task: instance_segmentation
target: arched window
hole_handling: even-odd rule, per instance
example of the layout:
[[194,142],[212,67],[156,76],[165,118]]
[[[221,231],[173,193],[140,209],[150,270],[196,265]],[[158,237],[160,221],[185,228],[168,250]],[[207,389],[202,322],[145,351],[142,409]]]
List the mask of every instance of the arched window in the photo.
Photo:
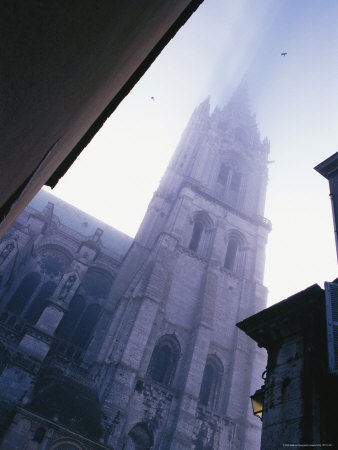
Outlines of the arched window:
[[212,234],[211,232],[213,228],[213,222],[208,213],[204,211],[195,211],[192,215],[193,228],[189,245],[189,249],[196,252],[202,256],[207,256],[210,249],[211,240]]
[[153,380],[158,382],[166,386],[170,386],[176,371],[176,369],[180,353],[180,346],[177,339],[174,335],[166,335],[160,339],[155,347],[153,352],[148,370],[148,373]]
[[233,171],[230,184],[230,190],[234,192],[234,193],[238,193],[240,188],[241,181],[241,177],[242,177],[240,173],[236,171]]
[[247,245],[245,237],[241,233],[236,230],[230,230],[228,234],[227,241],[226,251],[224,263],[224,267],[229,270],[238,275],[242,274],[244,270],[245,264],[246,253]]
[[44,437],[46,433],[46,430],[43,428],[41,427],[36,430],[36,431],[33,438],[33,441],[40,443],[42,442]]
[[55,332],[56,337],[67,340],[80,347],[85,348],[88,344],[94,328],[97,323],[101,310],[100,305],[93,303],[86,307],[86,302],[84,298],[77,294],[72,299],[69,306],[69,310],[66,314]]
[[243,172],[238,169],[239,166],[243,171],[243,165],[242,161],[237,159],[233,160],[231,159],[221,164],[220,167],[217,178],[217,191],[222,195],[224,195],[227,200],[231,205],[236,206],[240,196],[242,190],[243,180]]
[[42,252],[38,260],[40,267],[41,272],[49,276],[59,276],[65,272],[70,262],[66,255],[59,251],[53,249],[53,250],[48,249],[48,250]]
[[110,278],[104,274],[98,271],[94,270],[89,270],[85,275],[83,280],[81,284],[81,288],[85,290],[85,295],[94,298],[106,298],[109,292],[112,282]]
[[168,345],[164,345],[159,348],[157,352],[156,359],[151,375],[154,380],[166,384],[165,380],[170,368],[169,366],[171,361],[171,350]]
[[88,306],[76,328],[71,340],[74,344],[81,347],[85,347],[88,345],[89,339],[96,324],[98,320],[101,311],[101,307],[97,304],[93,303]]
[[9,302],[5,308],[10,311],[19,315],[22,311],[37,287],[40,281],[40,275],[35,272],[31,272],[25,277],[11,298]]
[[134,426],[128,434],[128,438],[131,439],[133,446],[135,450],[148,450],[152,447],[154,442],[153,433],[149,426],[144,423],[139,423]]
[[54,444],[50,447],[50,450],[84,450],[84,447],[81,445],[72,441],[68,440],[66,441],[58,442]]
[[194,224],[192,235],[189,246],[189,249],[193,251],[197,251],[201,238],[203,231],[204,227],[202,223],[202,222],[197,220]]
[[219,393],[223,371],[223,366],[220,360],[215,356],[213,355],[208,357],[203,374],[199,397],[199,402],[203,405],[212,408],[216,406],[216,401],[219,395]]
[[230,238],[228,242],[227,250],[224,264],[225,268],[229,269],[230,270],[234,270],[235,266],[236,258],[238,251],[239,244],[237,239],[233,238]]
[[218,175],[217,182],[223,185],[223,186],[227,186],[229,176],[229,172],[230,172],[229,166],[222,164],[219,171]]
[[63,319],[56,330],[55,335],[62,339],[70,339],[77,324],[80,319],[83,312],[86,306],[86,303],[83,297],[79,295],[75,295],[72,299],[69,305],[69,311],[65,315]]
[[47,281],[49,282],[44,283],[37,294],[32,303],[32,304],[26,313],[25,318],[30,322],[34,324],[36,323],[40,316],[43,311],[47,301],[53,293],[56,288],[56,283],[51,281]]
[[209,397],[210,399],[211,389],[215,377],[214,368],[209,364],[207,364],[204,370],[202,382],[200,390],[199,399],[200,403],[204,405],[208,405]]

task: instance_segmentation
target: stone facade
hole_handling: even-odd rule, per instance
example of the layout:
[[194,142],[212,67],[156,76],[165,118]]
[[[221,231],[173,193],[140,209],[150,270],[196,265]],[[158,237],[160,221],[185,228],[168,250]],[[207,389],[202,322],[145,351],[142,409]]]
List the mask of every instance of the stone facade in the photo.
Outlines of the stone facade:
[[318,285],[314,285],[242,321],[238,326],[257,342],[259,346],[267,348],[268,360],[264,390],[263,422],[261,450],[278,450],[284,447],[325,447],[338,448],[338,437],[335,408],[338,400],[338,384],[337,376],[329,373],[327,349],[327,338],[325,292]]
[[265,307],[267,290],[263,285],[265,250],[270,223],[263,217],[267,175],[268,140],[261,141],[255,120],[248,108],[245,88],[240,88],[225,108],[209,113],[209,102],[205,101],[194,112],[173,158],[149,206],[138,233],[133,240],[46,193],[41,193],[25,211],[0,243],[1,287],[1,341],[0,380],[3,442],[9,450],[19,448],[66,448],[64,443],[75,449],[107,448],[120,449],[240,449],[253,450],[259,448],[260,424],[251,414],[249,399],[265,367],[265,353],[234,327],[237,322]]

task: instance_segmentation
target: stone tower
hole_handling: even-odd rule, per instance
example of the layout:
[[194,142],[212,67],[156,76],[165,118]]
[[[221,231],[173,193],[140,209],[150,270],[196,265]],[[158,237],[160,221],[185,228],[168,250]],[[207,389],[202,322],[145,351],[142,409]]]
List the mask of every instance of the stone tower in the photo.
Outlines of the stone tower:
[[246,90],[242,85],[222,110],[216,108],[210,116],[209,100],[204,101],[194,112],[162,181],[149,206],[137,235],[121,266],[114,283],[111,299],[115,314],[96,362],[101,368],[98,378],[106,415],[114,418],[108,444],[117,449],[239,449],[259,449],[260,424],[252,414],[248,396],[260,385],[260,376],[265,367],[265,355],[245,336],[236,330],[235,324],[265,307],[267,291],[263,284],[265,248],[271,224],[263,217],[267,178],[268,140],[261,141],[254,116],[249,111]]
[[0,447],[11,450],[23,448],[57,450],[68,448],[80,450],[165,450],[254,450],[259,448],[260,422],[250,413],[249,396],[261,384],[260,376],[265,367],[265,353],[235,327],[236,323],[264,308],[267,290],[263,287],[264,252],[270,225],[263,217],[267,174],[268,141],[261,142],[254,117],[250,114],[245,89],[241,86],[225,108],[215,110],[210,116],[208,99],[196,109],[160,185],[151,202],[135,240],[44,191],[40,192],[0,242]]

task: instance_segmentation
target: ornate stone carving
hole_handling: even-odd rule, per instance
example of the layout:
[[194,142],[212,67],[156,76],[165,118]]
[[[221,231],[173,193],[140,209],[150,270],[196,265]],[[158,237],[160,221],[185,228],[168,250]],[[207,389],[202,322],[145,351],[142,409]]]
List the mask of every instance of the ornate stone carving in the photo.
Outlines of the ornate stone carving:
[[69,275],[64,284],[60,292],[59,297],[62,300],[66,298],[74,284],[76,280],[76,276],[72,274],[73,275]]
[[13,243],[11,242],[10,242],[3,248],[0,254],[0,265],[4,264],[3,263],[14,249],[15,247]]

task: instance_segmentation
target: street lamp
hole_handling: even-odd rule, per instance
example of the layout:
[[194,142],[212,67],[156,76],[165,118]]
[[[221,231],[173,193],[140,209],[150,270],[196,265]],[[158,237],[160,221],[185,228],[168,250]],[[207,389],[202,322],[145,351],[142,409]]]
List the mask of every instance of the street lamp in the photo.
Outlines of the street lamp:
[[264,387],[262,386],[261,388],[257,390],[254,394],[250,396],[252,404],[253,412],[253,414],[257,417],[262,421],[263,413],[264,393]]

